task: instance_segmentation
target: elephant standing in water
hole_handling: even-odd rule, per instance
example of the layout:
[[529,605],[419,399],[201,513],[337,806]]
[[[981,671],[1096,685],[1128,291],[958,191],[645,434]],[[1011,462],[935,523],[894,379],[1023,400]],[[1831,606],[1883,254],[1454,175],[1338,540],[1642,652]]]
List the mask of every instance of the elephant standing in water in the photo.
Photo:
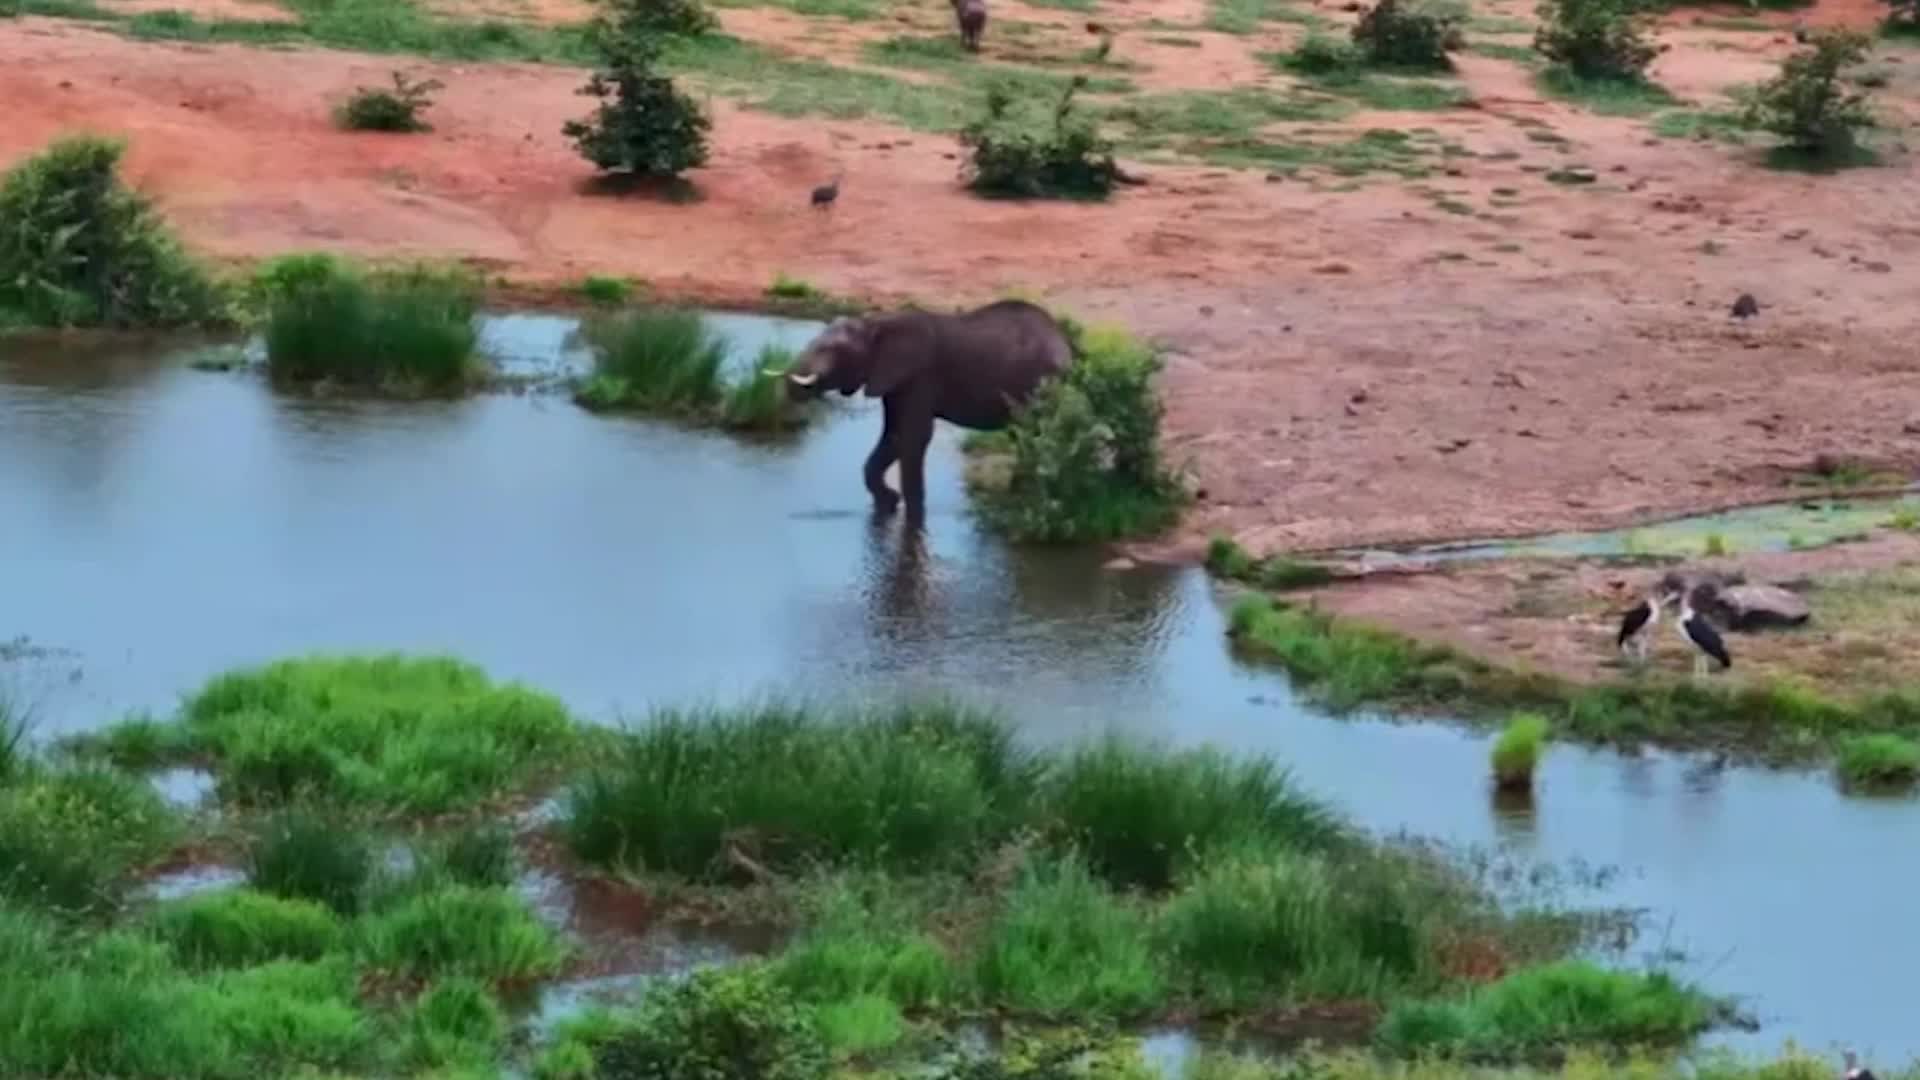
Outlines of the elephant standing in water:
[[787,373],[789,396],[804,400],[834,389],[849,397],[858,390],[884,401],[884,428],[864,467],[864,480],[880,514],[893,512],[902,497],[887,487],[883,474],[898,460],[909,522],[924,521],[924,460],[936,417],[976,431],[1003,428],[1044,379],[1065,372],[1073,353],[1066,334],[1047,311],[1029,303],[1008,299],[961,314],[910,312],[835,320],[810,345]]

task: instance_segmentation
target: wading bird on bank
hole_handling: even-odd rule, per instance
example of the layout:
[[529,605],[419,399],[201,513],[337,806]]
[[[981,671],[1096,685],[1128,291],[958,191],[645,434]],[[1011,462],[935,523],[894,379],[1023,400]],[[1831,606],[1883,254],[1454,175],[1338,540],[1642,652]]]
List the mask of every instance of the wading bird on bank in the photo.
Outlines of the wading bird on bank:
[[1694,673],[1696,677],[1708,674],[1708,657],[1718,662],[1721,670],[1729,669],[1732,665],[1732,659],[1720,635],[1708,621],[1691,607],[1691,598],[1686,590],[1679,593],[1680,607],[1677,629],[1697,650],[1694,659]]
[[1624,657],[1636,663],[1645,663],[1652,638],[1661,616],[1663,605],[1671,595],[1664,589],[1651,592],[1640,603],[1626,612],[1621,621],[1616,645]]

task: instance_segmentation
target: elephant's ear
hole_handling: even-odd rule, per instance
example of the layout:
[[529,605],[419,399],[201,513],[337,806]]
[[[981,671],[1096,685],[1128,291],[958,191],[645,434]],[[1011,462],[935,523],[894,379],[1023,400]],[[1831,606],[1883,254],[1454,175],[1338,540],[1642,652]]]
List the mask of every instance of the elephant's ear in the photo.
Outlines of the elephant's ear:
[[895,393],[930,369],[934,351],[933,336],[916,320],[875,320],[868,325],[869,342],[866,352],[869,367],[865,384],[865,395],[873,399]]

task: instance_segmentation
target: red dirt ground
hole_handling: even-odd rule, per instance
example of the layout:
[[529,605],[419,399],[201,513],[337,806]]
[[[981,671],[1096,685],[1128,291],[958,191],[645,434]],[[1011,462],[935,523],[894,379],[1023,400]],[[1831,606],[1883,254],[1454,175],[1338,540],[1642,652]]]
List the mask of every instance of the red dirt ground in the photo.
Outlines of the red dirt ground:
[[[1122,320],[1168,342],[1169,446],[1207,492],[1182,531],[1185,542],[1225,529],[1256,552],[1621,525],[1654,512],[1725,505],[1780,495],[1780,475],[1827,451],[1910,471],[1920,460],[1920,355],[1913,334],[1920,279],[1920,181],[1904,154],[1887,166],[1819,177],[1758,169],[1749,150],[1651,137],[1646,121],[1600,117],[1540,98],[1518,65],[1469,55],[1461,63],[1475,107],[1350,121],[1431,127],[1482,154],[1430,185],[1489,213],[1451,214],[1408,184],[1375,182],[1345,193],[1221,168],[1141,166],[1151,181],[1100,206],[984,202],[958,188],[954,142],[875,124],[771,117],[717,101],[713,163],[694,177],[705,197],[692,206],[582,194],[588,171],[558,131],[584,108],[578,71],[531,65],[411,65],[446,82],[426,137],[339,133],[327,109],[355,85],[384,82],[394,60],[341,53],[142,43],[68,23],[26,18],[0,24],[0,166],[75,128],[130,136],[129,176],[157,198],[195,249],[238,259],[322,247],[373,255],[463,256],[523,279],[559,282],[590,272],[633,274],[672,294],[742,300],[783,270],[839,292],[962,302],[1024,287],[1089,316]],[[1678,22],[1655,74],[1689,94],[1764,75],[1791,44],[1783,34],[1722,33]],[[1187,50],[1126,38],[1116,51],[1157,65],[1143,85],[1215,86],[1245,70],[1212,46]],[[807,191],[844,167],[847,183],[831,214],[809,212]],[[1814,9],[1808,21],[1864,23],[1878,5],[1851,0]],[[1571,164],[1594,169],[1598,184],[1548,184],[1541,170]],[[1913,90],[1920,52],[1890,57],[1896,92]],[[1743,290],[1759,297],[1760,317],[1736,323],[1726,311]],[[734,32],[778,13],[726,12]],[[1543,123],[1572,144],[1563,150],[1529,137]],[[1066,27],[1065,12],[1029,15]],[[1202,4],[1168,4],[1195,19]]]

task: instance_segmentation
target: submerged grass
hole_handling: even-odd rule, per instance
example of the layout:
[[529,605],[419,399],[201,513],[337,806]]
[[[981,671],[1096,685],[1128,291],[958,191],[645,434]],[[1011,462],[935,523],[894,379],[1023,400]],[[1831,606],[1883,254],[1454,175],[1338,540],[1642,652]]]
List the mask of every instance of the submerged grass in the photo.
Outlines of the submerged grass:
[[710,422],[733,430],[775,432],[803,426],[807,413],[787,400],[781,374],[794,361],[791,352],[774,346],[764,346],[753,367],[737,380],[725,373],[729,342],[696,311],[679,309],[642,309],[590,320],[583,329],[594,354],[594,373],[576,390],[575,401],[593,410],[625,410]]
[[368,271],[327,255],[295,255],[272,261],[257,274],[254,289],[267,310],[265,336],[269,373],[276,379],[295,384],[323,383],[404,394],[440,394],[463,391],[483,374],[475,355],[480,284],[476,276],[455,268],[420,266]]
[[1558,728],[1586,740],[1623,745],[1654,743],[1668,746],[1738,748],[1781,758],[1802,757],[1843,734],[1920,732],[1920,689],[1896,689],[1843,700],[1785,682],[1768,682],[1724,688],[1696,683],[1647,680],[1624,683],[1576,684],[1542,673],[1502,668],[1442,646],[1425,644],[1391,631],[1335,619],[1317,611],[1286,605],[1265,596],[1249,595],[1235,603],[1229,631],[1238,647],[1285,666],[1305,690],[1338,711],[1371,704],[1444,709],[1478,715],[1516,709],[1541,712]]
[[306,795],[376,810],[434,813],[466,808],[515,791],[548,770],[568,762],[579,745],[579,731],[557,699],[513,684],[495,685],[477,668],[451,658],[391,655],[315,656],[233,671],[215,678],[188,699],[164,739],[143,721],[137,739],[110,734],[98,744],[111,750],[162,741],[172,752],[211,763],[222,798],[241,804],[280,805]]

